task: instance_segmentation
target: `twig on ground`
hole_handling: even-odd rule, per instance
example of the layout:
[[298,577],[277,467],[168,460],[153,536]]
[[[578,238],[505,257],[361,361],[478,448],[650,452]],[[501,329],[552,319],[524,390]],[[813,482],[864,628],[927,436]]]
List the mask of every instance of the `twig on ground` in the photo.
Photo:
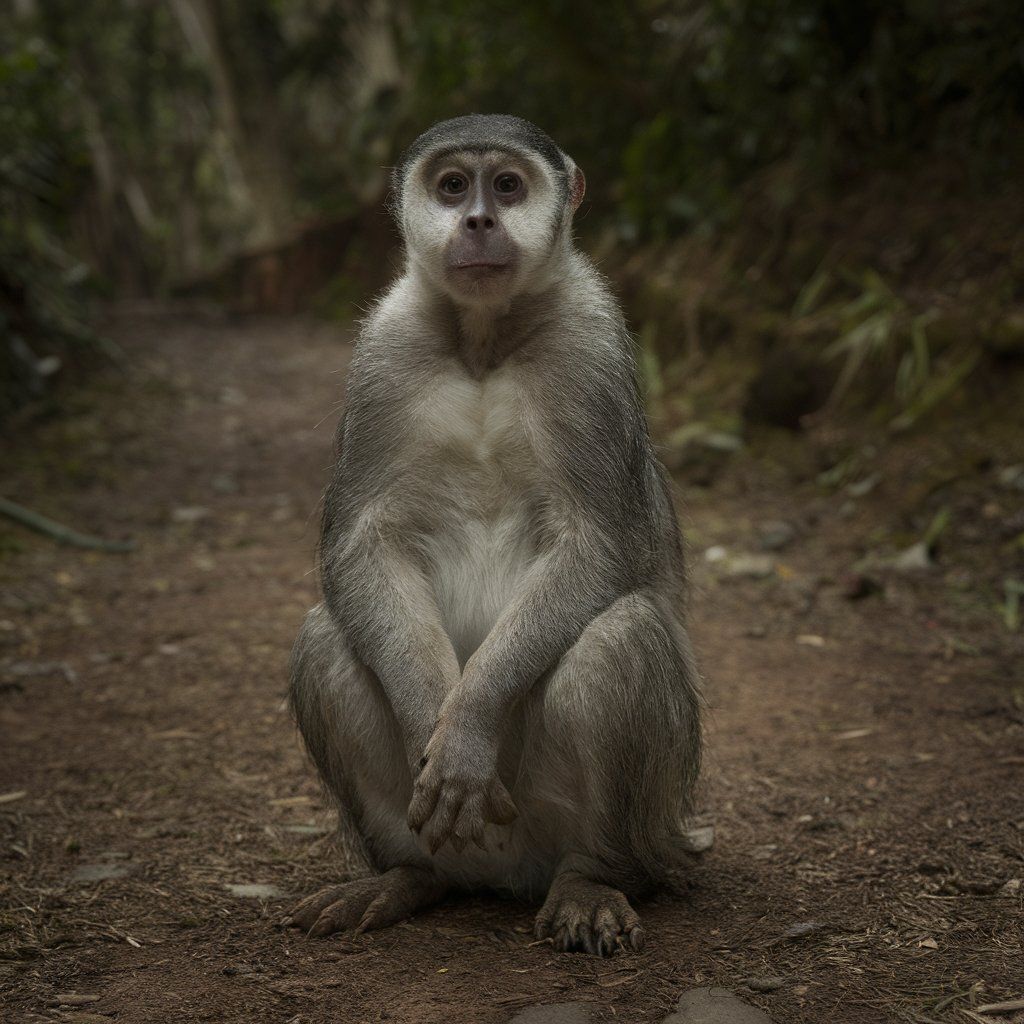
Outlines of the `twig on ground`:
[[983,1005],[976,1008],[978,1013],[1002,1014],[1020,1010],[1024,1010],[1024,997],[1012,1000],[990,1004]]
[[0,514],[32,530],[50,537],[60,543],[82,548],[113,553],[126,553],[136,549],[133,541],[111,541],[78,532],[14,502],[0,497]]

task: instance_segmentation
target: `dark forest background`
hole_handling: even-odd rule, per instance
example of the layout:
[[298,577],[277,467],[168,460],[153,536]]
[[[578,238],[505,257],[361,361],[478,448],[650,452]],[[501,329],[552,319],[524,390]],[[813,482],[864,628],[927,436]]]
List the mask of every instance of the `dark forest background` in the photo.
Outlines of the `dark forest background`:
[[726,435],[758,422],[801,428],[824,415],[870,418],[903,429],[992,385],[1011,386],[1024,356],[1024,247],[1021,178],[1024,148],[1024,14],[1016,0],[695,0],[528,4],[509,9],[476,0],[0,0],[0,374],[5,412],[49,398],[93,360],[118,358],[95,325],[111,300],[186,297],[251,310],[347,317],[385,281],[394,238],[383,208],[389,164],[433,120],[473,110],[514,112],[542,124],[586,171],[590,190],[577,224],[581,240],[615,282],[639,339],[654,419],[665,437],[686,440],[697,422]]

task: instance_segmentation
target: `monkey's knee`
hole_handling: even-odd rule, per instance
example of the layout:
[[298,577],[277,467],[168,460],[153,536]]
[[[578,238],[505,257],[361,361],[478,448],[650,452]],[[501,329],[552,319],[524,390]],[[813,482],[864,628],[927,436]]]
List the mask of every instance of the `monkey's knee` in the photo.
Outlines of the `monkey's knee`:
[[[548,723],[576,733],[581,729],[586,733],[609,726],[619,732],[631,725],[641,726],[639,719],[663,715],[667,709],[696,709],[696,679],[685,634],[668,612],[660,607],[657,597],[640,592],[625,596],[592,621],[555,669],[545,690],[543,712]],[[646,730],[642,729],[633,737],[641,743]]]

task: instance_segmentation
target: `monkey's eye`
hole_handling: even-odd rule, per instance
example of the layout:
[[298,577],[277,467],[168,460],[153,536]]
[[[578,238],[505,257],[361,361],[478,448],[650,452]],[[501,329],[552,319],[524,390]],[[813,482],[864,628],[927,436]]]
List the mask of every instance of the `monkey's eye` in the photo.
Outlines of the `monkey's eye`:
[[443,177],[439,185],[440,191],[446,195],[455,196],[463,194],[468,189],[468,181],[462,174],[448,174]]
[[495,191],[500,194],[507,195],[515,194],[521,187],[522,182],[518,175],[511,173],[502,173],[495,178],[493,186]]

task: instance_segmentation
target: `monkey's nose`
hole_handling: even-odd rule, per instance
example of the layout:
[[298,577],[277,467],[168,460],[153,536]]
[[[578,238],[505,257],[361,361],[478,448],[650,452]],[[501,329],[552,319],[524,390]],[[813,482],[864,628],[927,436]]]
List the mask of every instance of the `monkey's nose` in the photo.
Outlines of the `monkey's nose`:
[[474,231],[481,227],[488,230],[494,227],[494,222],[491,217],[484,215],[468,215],[465,220],[464,225],[467,230]]

